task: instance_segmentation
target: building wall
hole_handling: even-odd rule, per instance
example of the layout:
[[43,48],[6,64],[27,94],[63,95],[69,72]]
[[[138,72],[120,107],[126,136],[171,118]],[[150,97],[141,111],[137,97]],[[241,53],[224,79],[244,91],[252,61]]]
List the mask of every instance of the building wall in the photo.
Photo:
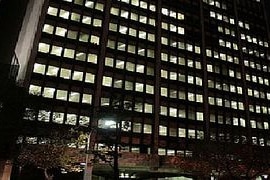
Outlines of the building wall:
[[128,128],[122,130],[122,137],[123,148],[128,151],[146,153],[153,152],[161,155],[190,154],[190,142],[208,140],[220,142],[247,143],[264,146],[270,144],[268,136],[269,126],[268,117],[270,113],[269,101],[270,97],[268,72],[270,72],[269,55],[269,31],[266,27],[266,21],[263,14],[263,5],[259,0],[219,1],[206,0],[174,1],[161,0],[157,1],[127,0],[97,1],[67,0],[59,1],[51,0],[48,9],[41,36],[37,37],[39,42],[35,59],[29,86],[29,93],[44,96],[51,105],[49,109],[39,111],[36,121],[62,125],[93,126],[97,124],[103,127],[106,123],[96,122],[95,108],[101,106],[114,105],[118,103],[133,105],[126,110],[133,116],[128,115],[120,120],[127,122]]

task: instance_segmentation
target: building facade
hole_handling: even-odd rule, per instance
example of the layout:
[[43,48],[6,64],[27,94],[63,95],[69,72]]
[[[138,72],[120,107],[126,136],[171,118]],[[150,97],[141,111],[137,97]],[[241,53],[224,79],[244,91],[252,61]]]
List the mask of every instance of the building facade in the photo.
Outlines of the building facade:
[[[45,98],[47,104],[46,109],[40,109],[35,117],[27,120],[62,126],[95,126],[95,123],[103,127],[106,123],[96,122],[94,108],[102,106],[112,106],[118,103],[123,104],[132,104],[124,110],[131,113],[131,115],[120,120],[129,124],[127,129],[122,128],[121,139],[122,151],[163,155],[188,155],[193,154],[189,144],[199,141],[228,142],[238,144],[252,144],[258,146],[270,146],[269,131],[270,99],[269,76],[270,72],[269,31],[269,22],[265,0],[156,0],[51,0],[44,3],[26,76],[30,94],[39,95]],[[28,140],[39,141],[35,137]],[[29,107],[27,111],[33,111]]]

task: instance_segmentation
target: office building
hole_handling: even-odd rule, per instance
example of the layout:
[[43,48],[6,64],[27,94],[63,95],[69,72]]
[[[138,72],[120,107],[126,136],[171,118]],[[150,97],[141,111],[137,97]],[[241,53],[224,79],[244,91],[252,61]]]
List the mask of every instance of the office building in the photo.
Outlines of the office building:
[[[269,33],[269,21],[266,0],[161,0],[154,1],[147,0],[51,0],[45,2],[42,9],[26,76],[30,94],[39,95],[45,98],[48,106],[38,111],[37,116],[29,121],[60,126],[92,126],[96,125],[95,107],[112,105],[116,102],[122,104],[132,104],[125,110],[133,115],[120,119],[127,122],[128,128],[122,130],[121,135],[122,150],[137,153],[145,153],[171,156],[192,154],[191,145],[199,141],[224,142],[239,144],[245,144],[249,143],[255,146],[270,146],[269,131],[270,98],[269,77],[270,70]],[[107,123],[98,123],[101,127]],[[34,142],[39,138],[32,138]]]

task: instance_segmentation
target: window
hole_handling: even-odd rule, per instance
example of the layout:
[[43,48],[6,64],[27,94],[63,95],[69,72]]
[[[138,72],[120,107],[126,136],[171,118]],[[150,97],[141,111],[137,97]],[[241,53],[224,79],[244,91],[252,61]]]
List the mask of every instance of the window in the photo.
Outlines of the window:
[[65,79],[70,79],[71,75],[71,70],[62,68],[60,72],[60,77],[61,77]]
[[57,90],[56,95],[56,99],[61,100],[65,100],[66,102],[67,98],[67,91],[63,90]]
[[43,91],[43,97],[49,98],[53,98],[55,90],[55,88],[53,88],[45,87]]
[[45,43],[39,43],[38,47],[38,51],[40,52],[47,53],[49,52],[50,45],[49,45]]
[[30,85],[29,88],[29,93],[35,95],[40,95],[41,93],[41,87],[39,86],[34,85]]
[[80,98],[80,93],[76,92],[70,92],[69,95],[69,101],[74,102],[79,102]]
[[73,59],[75,54],[75,50],[66,48],[64,50],[64,57],[71,58]]
[[37,73],[42,74],[44,75],[45,73],[45,65],[36,63],[35,62],[33,72]]
[[111,87],[112,85],[112,78],[110,77],[104,76],[103,78],[102,85],[105,86]]
[[159,125],[159,135],[163,136],[167,136],[167,127],[165,126]]

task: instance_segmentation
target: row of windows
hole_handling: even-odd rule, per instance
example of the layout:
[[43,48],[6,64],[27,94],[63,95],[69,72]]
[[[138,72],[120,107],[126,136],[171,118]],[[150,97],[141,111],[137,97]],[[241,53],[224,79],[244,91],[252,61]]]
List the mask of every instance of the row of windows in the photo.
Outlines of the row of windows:
[[62,9],[59,9],[55,7],[51,7],[51,5],[48,9],[47,13],[50,15],[55,16],[57,16],[64,19],[69,19],[76,22],[80,22],[84,24],[91,25],[95,27],[101,27],[102,25],[102,20],[100,19],[94,18],[92,21],[92,18],[88,16],[85,15],[81,16],[82,15],[74,12],[70,12],[66,10]]
[[256,57],[260,57],[258,58],[262,57],[260,58],[265,58],[265,53],[262,51],[258,49],[260,48],[256,47],[247,47],[243,46],[242,49],[243,52],[247,54],[252,55]]
[[222,3],[218,2],[220,1],[214,0],[203,0],[203,2],[208,4],[212,6],[214,6],[218,8],[220,8],[226,10],[227,8],[226,4]]
[[233,37],[235,37],[235,31],[229,28],[221,26],[218,26],[218,32],[224,33],[225,35],[229,35]]
[[122,34],[127,34],[134,37],[139,37],[141,39],[147,39],[149,41],[155,42],[155,34],[143,31],[144,30],[139,30],[129,27],[123,25],[113,24],[115,23],[110,23],[109,26],[109,30],[116,32],[118,32]]
[[248,88],[248,95],[256,98],[266,99],[270,100],[270,93],[267,92],[266,94],[265,92],[252,89]]
[[208,81],[208,88],[212,88],[224,91],[235,93],[241,94],[243,93],[242,91],[242,87],[235,85],[227,83],[222,82],[224,83],[222,83],[217,81],[209,80]]
[[145,1],[139,0],[117,0],[128,4],[132,4],[131,5],[139,7],[145,9],[155,12],[153,11],[156,11],[156,6],[153,4],[149,3]]
[[239,64],[239,59],[238,57],[234,57],[230,55],[224,53],[220,53],[218,52],[213,50],[213,51],[210,49],[206,49],[206,56],[211,57],[215,57],[213,58],[219,59],[223,61],[232,62],[232,63]]
[[197,111],[196,111],[193,109],[188,109],[187,115],[186,113],[186,109],[183,107],[178,108],[174,107],[160,106],[160,115],[174,117],[182,118],[186,118],[186,117],[191,120],[203,121],[204,119],[203,112]]
[[165,126],[160,125],[159,128],[159,135],[163,136],[180,137],[184,137],[184,138],[186,137],[192,139],[204,139],[204,132],[200,130],[190,129],[178,128],[178,132],[176,128],[169,128]]
[[[146,99],[141,99],[141,101],[135,100],[126,100],[122,103],[125,104],[134,104],[134,106],[126,108],[124,109],[126,110],[139,112],[144,113],[153,113],[153,103],[145,102],[141,102]],[[101,100],[100,105],[103,106],[107,106],[111,104],[110,102],[110,98],[108,98],[102,97]]]
[[238,50],[238,45],[235,43],[221,39],[219,39],[219,45],[223,47],[226,47],[231,49]]
[[223,21],[233,25],[235,24],[235,20],[233,18],[229,18],[229,17],[219,13],[212,11],[210,11],[210,17],[215,18],[215,19]]
[[117,79],[107,76],[103,76],[102,85],[104,86],[118,88],[122,88],[126,90],[141,92],[144,92],[148,94],[154,94],[154,86],[152,85],[142,83],[138,82],[133,82],[125,80]]
[[250,30],[250,25],[248,23],[240,21],[238,21],[238,26],[245,29]]
[[263,122],[254,120],[250,120],[251,129],[252,128],[263,129],[268,130],[269,128],[269,123],[267,122]]
[[161,55],[161,60],[166,62],[170,62],[171,63],[185,66],[186,64],[189,67],[198,69],[202,69],[201,64],[201,62],[194,60],[188,58],[188,59],[183,58],[185,57],[180,57],[179,55],[179,57],[162,52]]
[[270,107],[268,107],[261,105],[257,105],[249,104],[249,111],[252,112],[260,114],[262,113],[265,114],[270,114]]
[[114,7],[112,7],[110,12],[111,12],[112,15],[118,16],[138,22],[145,24],[149,24],[150,25],[155,26],[155,19],[153,18],[148,17],[143,15],[139,15],[136,13],[130,12],[126,10],[121,9]]
[[172,24],[172,22],[163,22],[161,23],[161,27],[164,31],[165,30],[172,32],[175,32],[181,35],[184,35],[185,34],[185,30],[184,28],[179,25],[181,24],[174,25],[176,24]]
[[220,106],[228,108],[236,109],[240,110],[244,110],[244,107],[243,102],[236,101],[232,100],[225,99],[217,97],[213,97],[209,96],[208,99],[209,104],[212,105]]
[[[194,101],[200,103],[204,102],[203,101],[203,96],[202,94],[198,94],[190,92],[180,91],[182,90],[169,89],[165,87],[161,87],[160,92],[161,96],[166,97],[179,99],[184,100],[186,100],[186,96],[188,101]],[[187,96],[186,94],[187,92]]]
[[97,2],[96,2],[92,0],[62,0],[64,1],[73,3],[79,5],[84,6],[88,8],[95,9],[101,11],[105,10],[104,9],[104,4]]
[[267,65],[262,64],[262,65],[258,63],[256,63],[252,60],[244,60],[244,65],[251,68],[266,72],[270,72],[270,65],[267,66]]
[[[228,142],[239,143],[246,144],[247,142],[247,137],[242,135],[243,136],[234,135],[236,136],[231,136],[230,133],[225,133],[221,132],[217,134],[211,133],[211,140],[217,141],[216,140],[218,139],[219,141],[226,142],[224,141]],[[264,145],[270,146],[270,140],[264,139],[266,138],[261,138],[254,136],[252,138],[252,143],[253,145],[266,146]]]
[[173,71],[169,71],[162,69],[161,70],[161,78],[167,79],[174,80],[182,82],[186,82],[190,84],[194,84],[200,86],[202,86],[202,79],[203,78],[194,76],[190,75],[187,75],[187,76],[181,73],[178,73]]
[[94,83],[95,81],[95,74],[87,72],[77,71],[79,70],[74,70],[72,71],[71,69],[61,68],[54,66],[49,65],[49,66],[46,67],[46,65],[42,64],[35,63],[34,66],[33,72],[36,73],[49,76],[58,76],[65,79],[70,79],[78,81],[83,81],[87,83]]
[[213,114],[210,114],[210,122],[221,124],[226,124],[230,125],[239,126],[246,127],[246,120],[244,118],[224,116],[222,115],[217,115],[217,116]]
[[93,103],[92,102],[92,95],[90,94],[83,93],[72,91],[63,90],[49,87],[43,87],[34,85],[30,85],[29,89],[29,93],[32,94],[37,95],[41,95],[46,98],[57,98],[55,99],[66,101],[80,103],[78,102],[89,104]]
[[268,42],[267,41],[263,41],[255,37],[253,37],[250,35],[245,34],[241,33],[241,38],[242,40],[246,40],[248,42],[259,45],[263,47],[268,48],[269,46]]
[[[73,125],[88,126],[90,121],[90,119],[88,116],[72,114],[68,113],[59,112],[55,112],[47,110],[39,110],[37,116],[37,120],[39,121],[46,122],[50,122],[50,119],[52,123],[62,124]],[[26,107],[24,118],[28,120],[35,120],[36,117],[35,116],[34,110],[27,108]]]
[[81,42],[89,42],[94,44],[99,45],[99,37],[95,35],[91,35],[87,32],[81,32],[73,30],[68,30],[67,28],[59,27],[55,27],[51,25],[47,24],[45,24],[43,28],[43,32],[50,34],[54,34],[58,36],[67,37],[67,38],[77,40],[77,39]]
[[180,20],[184,20],[185,18],[183,13],[174,11],[164,7],[162,7],[161,12],[163,15],[167,16]]
[[126,51],[133,54],[137,54],[142,56],[151,57],[149,58],[154,58],[155,54],[154,55],[154,50],[152,49],[147,49],[143,47],[138,46],[131,44],[127,44],[123,42],[118,41],[120,42],[118,42],[110,39],[108,39],[107,46],[108,48],[115,49],[122,51]]
[[131,62],[119,60],[120,59],[115,59],[108,57],[106,57],[105,60],[105,66],[111,67],[119,69],[123,69],[132,72],[140,73],[152,76],[154,76],[154,68],[146,66],[145,65]]
[[260,76],[256,75],[251,75],[248,73],[246,73],[246,80],[248,81],[252,81],[250,82],[262,84],[269,86],[269,79],[268,78],[264,78]]
[[239,79],[241,79],[241,73],[239,71],[232,69],[231,69],[226,66],[221,66],[221,67],[217,65],[213,66],[212,64],[207,64],[207,71],[210,72],[214,72],[218,74],[222,74],[222,75],[231,77]]
[[187,43],[186,43],[179,41],[171,39],[169,39],[166,37],[161,37],[161,44],[165,45],[169,45],[169,46],[184,50],[190,51],[191,52],[195,52],[196,54],[200,54],[201,52],[201,50],[199,46],[194,45]]
[[86,53],[80,51],[76,51],[73,49],[68,48],[64,48],[60,46],[52,45],[45,43],[39,43],[38,50],[38,52],[46,53],[50,53],[52,55],[58,56],[62,56],[66,58],[70,58],[73,59],[80,61],[85,61],[86,58],[87,62],[93,63],[96,64],[97,62],[97,55],[95,54],[90,53],[86,54]]

